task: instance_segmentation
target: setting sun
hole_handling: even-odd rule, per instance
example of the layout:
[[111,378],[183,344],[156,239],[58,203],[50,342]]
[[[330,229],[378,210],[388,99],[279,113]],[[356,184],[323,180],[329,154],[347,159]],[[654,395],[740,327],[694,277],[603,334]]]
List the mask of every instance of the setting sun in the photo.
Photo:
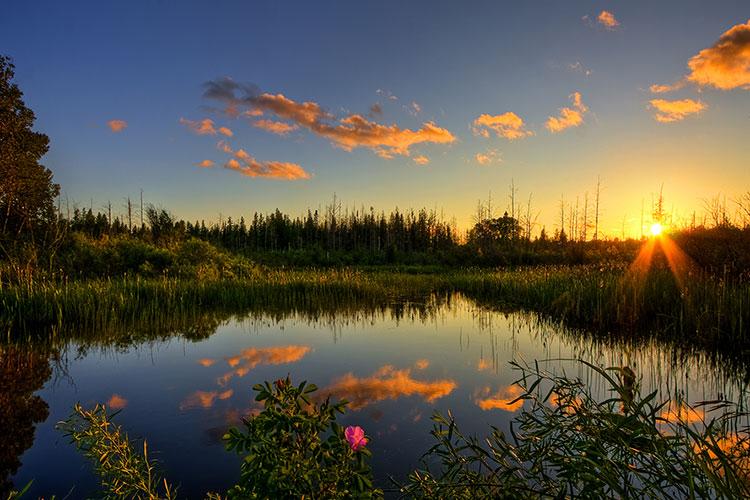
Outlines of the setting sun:
[[658,236],[662,233],[663,229],[662,225],[659,223],[655,223],[651,225],[650,229],[650,233],[654,236]]

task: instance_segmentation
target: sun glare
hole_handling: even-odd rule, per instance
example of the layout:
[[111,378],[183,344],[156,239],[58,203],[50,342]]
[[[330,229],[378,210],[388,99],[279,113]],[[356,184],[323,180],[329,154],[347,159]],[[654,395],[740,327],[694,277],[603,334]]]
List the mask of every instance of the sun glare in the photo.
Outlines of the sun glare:
[[654,236],[658,236],[662,233],[663,229],[662,225],[659,223],[655,223],[651,225],[650,230],[651,234]]

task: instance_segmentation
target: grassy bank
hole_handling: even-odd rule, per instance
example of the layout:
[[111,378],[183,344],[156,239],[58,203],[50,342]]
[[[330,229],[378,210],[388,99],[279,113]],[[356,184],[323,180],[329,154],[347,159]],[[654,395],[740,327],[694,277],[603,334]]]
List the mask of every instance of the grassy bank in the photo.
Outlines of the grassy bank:
[[742,281],[729,283],[708,275],[693,274],[680,287],[668,270],[655,269],[643,276],[633,277],[624,266],[559,266],[490,271],[472,270],[417,272],[413,270],[360,270],[348,268],[337,270],[259,270],[243,278],[208,279],[178,278],[135,278],[58,282],[29,282],[0,289],[0,326],[7,339],[33,338],[42,335],[65,335],[66,331],[102,330],[117,324],[123,330],[145,324],[155,331],[179,328],[188,320],[213,311],[228,315],[259,311],[271,314],[306,313],[312,315],[323,313],[337,314],[382,308],[400,301],[426,302],[427,297],[459,292],[487,307],[516,308],[538,312],[548,320],[606,335],[656,336],[706,347],[744,349],[748,344],[748,326],[750,322],[750,284]]

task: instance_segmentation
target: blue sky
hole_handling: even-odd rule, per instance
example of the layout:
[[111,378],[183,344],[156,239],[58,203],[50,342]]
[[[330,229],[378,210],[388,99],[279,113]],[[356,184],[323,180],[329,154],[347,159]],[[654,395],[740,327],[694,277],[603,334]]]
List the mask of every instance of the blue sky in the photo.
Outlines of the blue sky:
[[[467,228],[478,201],[491,191],[497,208],[505,208],[511,178],[525,203],[530,192],[541,224],[554,231],[561,194],[569,202],[593,193],[598,175],[602,180],[602,206],[605,231],[618,236],[625,218],[628,232],[637,233],[641,204],[663,185],[668,205],[683,217],[718,193],[736,197],[750,187],[750,100],[745,79],[750,51],[743,26],[750,18],[748,2],[434,2],[62,2],[6,1],[0,21],[0,52],[14,58],[17,81],[37,118],[37,129],[50,135],[51,149],[45,161],[69,199],[81,206],[122,206],[125,196],[137,198],[142,188],[146,201],[167,207],[182,218],[213,220],[279,209],[293,214],[324,206],[335,192],[348,206],[436,208]],[[284,96],[296,106],[316,102],[322,113],[311,126],[279,113],[273,102],[253,101],[244,111],[255,109],[263,116],[227,116],[219,102],[203,97],[204,83],[225,78],[257,86],[257,95]],[[390,155],[382,144],[347,142],[353,126],[341,121],[353,115],[363,117],[364,127],[395,126],[377,133],[389,145],[404,139],[392,130],[418,132],[430,123],[453,138],[445,142],[413,141]],[[690,59],[715,45],[734,26],[739,50],[727,69],[713,63],[726,53],[706,52],[700,73],[687,68]],[[506,117],[509,112],[522,119],[525,136],[509,139],[507,124],[498,131],[474,123],[479,116]],[[207,120],[232,130],[232,138],[218,133],[195,134],[184,122]],[[580,119],[554,133],[546,126],[550,117],[559,117],[563,107]],[[283,136],[258,127],[259,119],[297,128]],[[660,95],[648,91],[652,84],[668,85],[683,81],[683,87]],[[292,169],[294,164],[305,178],[280,178]],[[114,119],[128,124],[116,133],[107,124]],[[664,102],[661,122],[653,99]],[[216,149],[223,138],[232,152]],[[320,128],[337,127],[332,136]],[[377,102],[383,113],[370,111]],[[208,159],[211,169],[197,166]]]

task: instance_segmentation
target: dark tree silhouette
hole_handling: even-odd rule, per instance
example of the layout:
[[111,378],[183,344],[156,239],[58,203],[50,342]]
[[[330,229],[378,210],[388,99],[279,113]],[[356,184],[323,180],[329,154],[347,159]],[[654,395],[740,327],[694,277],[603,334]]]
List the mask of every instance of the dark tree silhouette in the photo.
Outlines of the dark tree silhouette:
[[6,250],[9,243],[15,244],[32,241],[55,221],[54,199],[59,193],[59,185],[53,183],[51,171],[39,163],[42,157],[48,150],[49,140],[47,136],[32,130],[35,114],[24,104],[21,91],[13,81],[14,75],[14,66],[8,57],[0,55],[0,242]]
[[51,370],[47,354],[37,350],[20,348],[12,345],[0,346],[0,423],[0,498],[13,488],[8,476],[15,474],[21,464],[20,457],[34,443],[35,425],[47,419],[49,413],[47,403],[33,393],[41,388],[51,375]]

